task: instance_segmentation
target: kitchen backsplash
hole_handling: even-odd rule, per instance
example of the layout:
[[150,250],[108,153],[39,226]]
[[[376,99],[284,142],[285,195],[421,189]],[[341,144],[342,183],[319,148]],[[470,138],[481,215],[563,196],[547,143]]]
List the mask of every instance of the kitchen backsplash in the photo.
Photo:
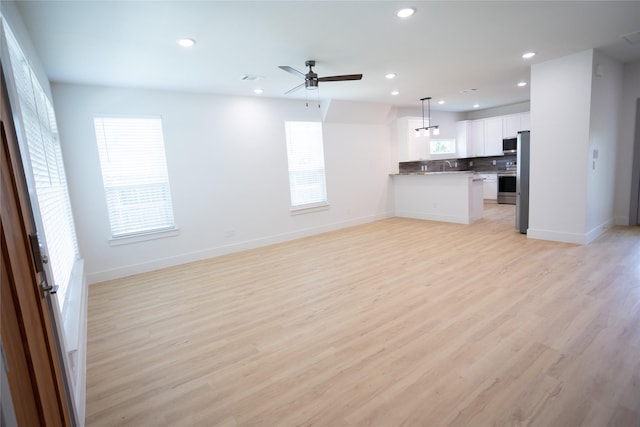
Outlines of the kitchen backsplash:
[[470,170],[478,172],[494,172],[506,170],[508,166],[516,163],[516,155],[506,155],[502,156],[481,157],[469,158],[459,158],[440,160],[401,162],[399,164],[399,173],[425,172],[456,171],[461,171]]

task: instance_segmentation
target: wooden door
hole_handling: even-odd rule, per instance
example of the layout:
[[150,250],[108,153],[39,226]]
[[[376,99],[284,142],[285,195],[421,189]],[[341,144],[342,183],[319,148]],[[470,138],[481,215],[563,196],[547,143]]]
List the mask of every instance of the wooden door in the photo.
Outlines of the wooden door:
[[1,179],[0,198],[0,235],[2,251],[1,262],[0,327],[7,368],[7,377],[17,421],[19,426],[71,426],[69,401],[66,397],[60,360],[57,351],[53,326],[46,298],[40,290],[39,284],[43,277],[36,270],[28,236],[36,232],[25,180],[3,72],[0,66],[2,81],[1,119],[0,128],[2,143],[0,170]]

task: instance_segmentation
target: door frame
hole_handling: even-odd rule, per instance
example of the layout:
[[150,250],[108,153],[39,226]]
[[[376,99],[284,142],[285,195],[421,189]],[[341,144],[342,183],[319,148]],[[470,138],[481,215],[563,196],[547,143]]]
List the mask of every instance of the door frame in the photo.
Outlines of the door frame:
[[633,160],[632,167],[632,176],[630,200],[629,225],[640,225],[640,97],[636,101],[634,140]]

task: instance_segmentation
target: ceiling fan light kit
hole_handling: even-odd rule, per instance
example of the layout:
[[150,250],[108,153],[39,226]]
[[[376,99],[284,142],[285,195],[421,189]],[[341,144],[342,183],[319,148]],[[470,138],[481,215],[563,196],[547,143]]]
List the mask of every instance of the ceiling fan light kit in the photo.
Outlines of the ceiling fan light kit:
[[[430,135],[432,130],[434,136],[439,135],[439,125],[431,125],[430,107],[430,103],[431,97],[425,97],[420,99],[422,106],[422,118],[423,126],[415,129],[416,137],[422,133],[423,137],[424,136]],[[426,126],[425,119],[424,103],[425,99],[427,101],[428,111],[428,120],[429,126]]]
[[279,66],[279,68],[296,76],[305,80],[303,83],[285,92],[285,94],[291,93],[303,87],[308,90],[317,90],[319,82],[332,82],[337,81],[360,80],[362,79],[362,74],[338,75],[334,76],[320,77],[314,72],[312,67],[316,64],[316,60],[305,60],[305,66],[309,67],[309,71],[305,74],[289,66]]

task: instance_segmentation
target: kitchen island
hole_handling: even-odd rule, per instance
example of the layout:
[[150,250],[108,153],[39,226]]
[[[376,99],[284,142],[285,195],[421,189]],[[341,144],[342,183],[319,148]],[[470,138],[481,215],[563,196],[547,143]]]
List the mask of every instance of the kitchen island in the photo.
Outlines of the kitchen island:
[[429,172],[398,174],[392,174],[394,193],[394,208],[395,216],[401,217],[467,224],[471,224],[483,216],[483,180],[472,171],[452,171],[450,172]]

